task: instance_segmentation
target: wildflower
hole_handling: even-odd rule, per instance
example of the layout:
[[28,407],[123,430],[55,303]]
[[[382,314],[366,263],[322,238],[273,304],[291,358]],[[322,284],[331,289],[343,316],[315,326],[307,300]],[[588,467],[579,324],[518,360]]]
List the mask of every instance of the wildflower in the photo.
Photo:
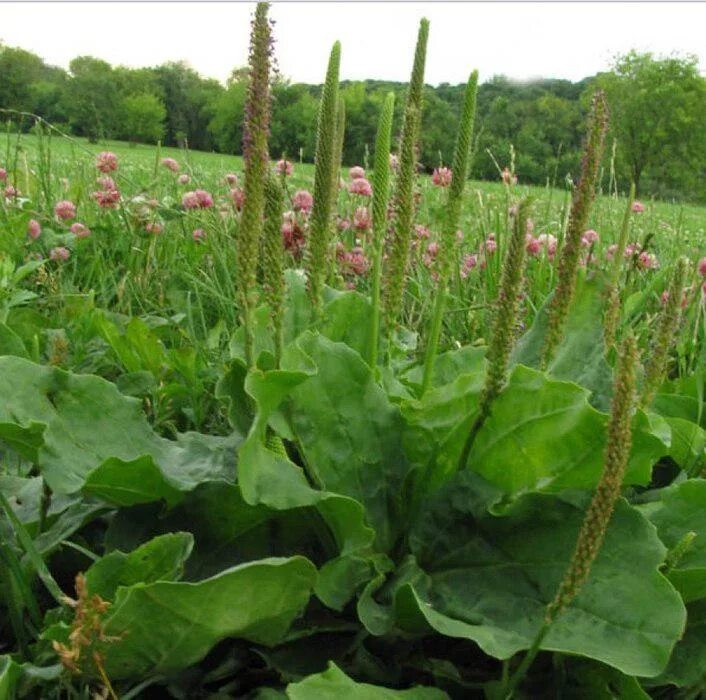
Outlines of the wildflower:
[[581,239],[581,242],[584,247],[588,247],[600,241],[600,235],[595,230],[589,229],[584,232],[584,233]]
[[97,178],[97,183],[101,189],[105,191],[116,190],[117,187],[113,179],[109,176],[106,175],[101,177]]
[[365,169],[360,166],[354,166],[350,168],[349,173],[350,178],[353,180],[365,178]]
[[[669,290],[664,290],[661,295],[660,300],[661,306],[665,307],[669,301],[670,297],[670,293]],[[682,295],[681,306],[682,311],[687,307],[688,301],[688,297],[685,289]],[[703,284],[706,285],[706,283]]]
[[551,258],[553,257],[556,251],[558,241],[556,237],[551,234],[540,234],[537,239],[542,246],[546,248],[548,256]]
[[460,275],[462,279],[466,279],[469,274],[477,265],[477,256],[473,254],[468,254],[464,256],[463,261],[460,268]]
[[655,269],[659,267],[659,263],[657,257],[652,253],[645,251],[643,251],[638,255],[637,266],[644,270],[648,270]]
[[342,266],[344,274],[352,274],[358,276],[364,275],[367,271],[369,267],[369,262],[362,248],[358,247],[354,247],[349,253],[344,248],[340,242],[337,251],[337,256]]
[[160,223],[156,222],[148,222],[145,226],[145,230],[149,233],[154,235],[158,235],[163,232],[163,227]]
[[199,199],[195,191],[190,191],[185,193],[182,197],[182,205],[184,209],[195,209],[199,208]]
[[293,201],[293,206],[296,211],[308,212],[313,208],[313,197],[311,193],[306,190],[299,190],[294,194]]
[[161,164],[168,169],[174,173],[178,172],[180,167],[178,162],[174,159],[170,157],[166,157],[161,159]]
[[501,173],[501,177],[504,184],[508,185],[513,184],[511,185],[517,184],[518,180],[517,176],[513,173],[506,167],[505,167]]
[[31,239],[36,240],[41,234],[41,226],[37,220],[30,219],[27,226],[27,234]]
[[429,239],[431,235],[431,231],[426,226],[420,225],[415,225],[414,230],[416,235],[420,240],[425,239]]
[[118,159],[115,153],[105,151],[100,153],[99,153],[96,159],[96,167],[100,172],[105,173],[113,172],[118,169]]
[[234,173],[231,172],[226,174],[224,178],[228,185],[233,186],[237,185],[238,181],[238,176]]
[[203,209],[213,207],[214,203],[213,199],[210,193],[202,189],[196,189],[195,192],[198,202],[198,206]]
[[450,185],[452,178],[452,173],[450,169],[446,167],[442,167],[438,168],[435,168],[432,175],[432,181],[434,185],[441,187],[446,187]]
[[276,172],[280,175],[288,176],[292,175],[293,171],[293,163],[287,160],[281,159],[276,163]]
[[182,196],[182,206],[186,209],[203,209],[212,207],[214,203],[211,195],[207,191],[200,189],[187,192]]
[[351,221],[347,218],[338,217],[338,230],[344,232],[350,229],[351,225]]
[[632,205],[632,212],[636,213],[640,213],[644,212],[645,208],[643,204],[642,203],[638,201],[634,201]]
[[538,255],[542,248],[542,244],[538,238],[536,238],[530,234],[526,234],[525,242],[526,244],[525,246],[527,254],[534,257]]
[[237,211],[241,211],[245,200],[245,194],[243,190],[239,188],[235,188],[230,190],[230,195],[234,206]]
[[9,199],[17,197],[19,195],[19,191],[12,185],[7,185],[7,186],[4,191],[5,197]]
[[372,195],[372,187],[369,181],[364,177],[360,177],[355,179],[349,184],[348,189],[350,193],[368,197]]
[[189,175],[187,173],[183,173],[178,176],[177,181],[180,185],[185,185],[189,183],[191,179]]
[[283,213],[283,222],[281,228],[284,248],[298,259],[301,255],[305,244],[305,239],[304,230],[297,220],[295,213],[292,211]]
[[70,231],[78,238],[81,239],[89,237],[91,233],[90,229],[82,223],[76,222],[70,227]]
[[96,200],[97,204],[102,208],[114,208],[115,204],[120,200],[120,192],[116,189],[110,189],[106,190],[101,190],[92,193],[92,197]]
[[64,261],[68,259],[70,255],[70,251],[64,247],[55,247],[50,250],[50,259],[54,261]]
[[193,230],[192,235],[193,240],[198,243],[205,240],[206,234],[203,228],[198,228]]
[[699,260],[697,268],[700,275],[706,277],[706,257],[704,257]]
[[390,153],[389,158],[389,163],[390,167],[393,171],[397,171],[397,170],[399,166],[399,159],[397,155]]
[[353,227],[362,231],[368,230],[370,228],[372,221],[372,217],[368,207],[361,206],[356,208],[353,217]]
[[495,233],[489,233],[487,238],[481,245],[481,251],[486,253],[488,255],[492,255],[496,251],[497,247],[497,243],[495,240]]
[[0,168],[0,182],[5,182],[7,179],[7,172],[5,168]]
[[70,219],[75,218],[76,214],[76,205],[72,202],[68,200],[64,200],[57,203],[54,208],[54,214],[61,219],[66,220]]

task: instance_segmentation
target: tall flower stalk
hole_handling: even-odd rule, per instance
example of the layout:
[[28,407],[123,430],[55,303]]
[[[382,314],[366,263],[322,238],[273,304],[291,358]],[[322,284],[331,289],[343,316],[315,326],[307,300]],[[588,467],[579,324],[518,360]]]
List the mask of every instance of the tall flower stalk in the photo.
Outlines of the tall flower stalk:
[[265,183],[268,175],[269,157],[268,144],[270,113],[270,91],[269,86],[272,45],[271,27],[267,16],[269,7],[268,3],[259,3],[256,9],[251,34],[249,60],[249,81],[245,109],[243,136],[244,178],[244,199],[239,230],[236,240],[237,293],[241,316],[245,332],[245,357],[248,367],[254,364],[254,343],[252,323],[252,312],[257,301],[257,266],[260,241],[262,237],[265,202]]
[[472,426],[463,448],[459,462],[459,469],[465,467],[475,437],[489,415],[493,403],[506,383],[510,356],[515,340],[520,298],[526,259],[526,245],[525,240],[531,200],[527,197],[518,205],[513,227],[513,231],[503,264],[500,288],[495,305],[495,314],[487,353],[488,367],[480,399],[478,415]]
[[478,72],[473,70],[466,85],[463,110],[458,129],[452,169],[452,177],[448,192],[446,211],[438,260],[438,283],[425,358],[422,388],[422,394],[427,390],[431,381],[440,336],[448,286],[452,263],[455,259],[456,233],[459,224],[463,194],[470,167],[472,137],[475,118]]
[[309,241],[307,246],[306,269],[309,295],[311,300],[313,320],[318,320],[321,314],[323,305],[323,291],[328,268],[327,261],[329,252],[331,233],[332,199],[332,181],[334,176],[337,138],[337,122],[340,57],[340,42],[335,42],[331,51],[319,109],[315,158],[315,172],[313,206],[311,211]]
[[265,191],[266,196],[263,250],[263,277],[265,298],[270,309],[271,321],[273,330],[275,351],[275,364],[279,368],[283,346],[283,321],[285,298],[284,270],[285,262],[281,229],[283,198],[283,193],[281,185],[275,177],[271,176],[267,179]]
[[388,337],[391,337],[401,311],[414,217],[413,192],[417,160],[416,149],[420,130],[426,53],[429,29],[428,19],[422,19],[420,23],[410,84],[406,101],[403,126],[399,150],[399,167],[393,199],[393,223],[385,269],[384,282],[384,307]]
[[373,369],[377,364],[378,356],[380,321],[380,290],[383,247],[387,224],[387,211],[389,195],[390,173],[390,155],[391,135],[395,97],[393,92],[387,94],[379,119],[375,147],[373,182],[372,225],[373,237],[372,243],[373,255],[371,302],[372,300],[371,329],[369,356],[369,364]]
[[593,98],[579,181],[574,191],[567,229],[558,266],[557,284],[549,306],[548,326],[541,357],[541,366],[544,370],[551,361],[556,348],[561,340],[569,310],[575,292],[577,272],[581,247],[581,240],[595,196],[599,165],[603,154],[608,123],[608,112],[604,92],[597,91]]
[[623,342],[619,352],[616,376],[614,381],[611,414],[607,430],[607,439],[603,471],[593,497],[582,522],[572,558],[554,598],[547,606],[543,624],[531,647],[505,688],[504,697],[511,697],[514,690],[522,680],[539,650],[541,644],[553,623],[578,594],[588,578],[593,564],[601,548],[620,493],[623,479],[631,448],[631,421],[635,403],[637,358],[637,349],[634,337],[629,334]]
[[689,262],[687,258],[681,256],[676,263],[659,318],[657,331],[645,369],[645,379],[640,403],[643,408],[648,408],[652,403],[656,393],[666,376],[668,367],[669,355],[680,320],[683,295],[686,278],[689,268]]
[[606,351],[614,344],[620,317],[620,272],[628,239],[629,225],[632,212],[632,206],[635,196],[635,184],[631,183],[626,209],[623,218],[620,233],[609,272],[607,295],[607,304],[604,322],[604,338]]

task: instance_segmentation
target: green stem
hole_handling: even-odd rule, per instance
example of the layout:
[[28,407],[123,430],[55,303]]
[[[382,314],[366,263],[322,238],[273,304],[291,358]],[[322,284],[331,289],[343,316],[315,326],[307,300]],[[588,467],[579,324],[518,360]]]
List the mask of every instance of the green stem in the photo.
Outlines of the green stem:
[[369,353],[369,363],[372,368],[377,366],[378,356],[380,321],[382,256],[387,220],[387,210],[389,195],[390,165],[389,157],[395,96],[391,91],[387,96],[380,115],[376,139],[373,190],[373,262],[371,300],[372,304],[371,325],[371,333]]
[[514,673],[505,684],[503,690],[502,697],[508,700],[513,697],[515,691],[520,683],[522,682],[534,660],[539,653],[541,644],[550,628],[551,623],[544,622],[531,646],[525,655],[522,661]]

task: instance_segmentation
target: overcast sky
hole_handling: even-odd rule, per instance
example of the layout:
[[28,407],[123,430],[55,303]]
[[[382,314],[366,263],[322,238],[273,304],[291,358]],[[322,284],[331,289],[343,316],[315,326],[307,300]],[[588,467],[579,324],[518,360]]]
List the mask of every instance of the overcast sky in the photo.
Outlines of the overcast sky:
[[[471,69],[479,68],[481,82],[498,73],[522,80],[540,76],[577,80],[607,68],[615,55],[633,48],[659,53],[697,54],[702,70],[706,67],[706,4],[666,2],[652,3],[486,2],[470,3],[422,2],[374,3],[283,2],[272,4],[271,15],[275,20],[276,53],[282,73],[294,81],[322,83],[330,45],[338,38],[342,44],[341,79],[373,78],[406,81],[409,75],[418,21],[424,15],[431,21],[426,76],[428,84],[465,82]],[[164,61],[183,59],[203,75],[224,81],[233,67],[246,63],[249,25],[254,3],[98,3],[17,2],[0,4],[0,41],[36,52],[49,62],[66,68],[72,57],[88,54],[131,67],[158,65]]]

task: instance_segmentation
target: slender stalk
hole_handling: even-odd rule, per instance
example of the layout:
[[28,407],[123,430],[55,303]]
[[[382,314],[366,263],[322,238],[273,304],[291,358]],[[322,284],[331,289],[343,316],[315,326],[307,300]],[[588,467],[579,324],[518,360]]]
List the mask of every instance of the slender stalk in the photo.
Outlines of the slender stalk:
[[384,275],[384,304],[388,341],[391,337],[401,311],[414,217],[413,191],[417,159],[416,150],[421,120],[425,62],[429,28],[428,19],[422,19],[420,23],[410,84],[406,102],[403,126],[399,150],[399,167],[393,199],[393,226]]
[[266,199],[263,249],[264,267],[264,289],[266,301],[269,306],[274,338],[276,368],[280,365],[283,346],[283,324],[285,297],[284,266],[284,249],[281,229],[282,221],[283,194],[281,185],[275,177],[270,176],[266,182],[265,191]]
[[660,315],[656,336],[651,346],[651,350],[645,370],[645,379],[640,404],[646,410],[652,403],[656,393],[666,376],[670,352],[680,320],[684,285],[689,267],[689,259],[680,256],[675,266]]
[[249,81],[246,102],[243,138],[244,174],[244,200],[239,231],[236,240],[237,292],[242,322],[245,330],[245,359],[249,367],[254,365],[254,339],[251,316],[257,300],[257,267],[259,246],[262,238],[265,201],[265,183],[268,176],[269,160],[268,142],[270,115],[270,60],[272,49],[271,27],[267,15],[269,7],[267,3],[258,3],[252,27],[249,61]]
[[635,184],[631,183],[626,209],[623,218],[619,237],[610,268],[607,295],[607,305],[604,323],[604,338],[606,350],[614,344],[620,317],[620,298],[619,277],[628,237],[630,219],[632,212],[632,205],[635,195]]
[[458,129],[452,171],[452,179],[449,187],[443,233],[438,259],[438,287],[428,340],[425,358],[422,386],[422,393],[426,392],[431,382],[435,359],[438,348],[452,262],[455,260],[456,237],[460,216],[463,193],[468,176],[470,161],[473,129],[475,118],[478,74],[475,70],[470,76],[466,87],[463,110]]
[[514,344],[519,304],[526,259],[526,246],[525,241],[527,225],[532,200],[527,198],[519,204],[515,217],[512,236],[504,259],[499,293],[495,305],[495,313],[487,355],[489,361],[483,389],[481,393],[478,415],[472,426],[463,448],[459,462],[459,469],[464,467],[468,459],[475,437],[489,415],[493,403],[506,383],[510,354]]
[[337,138],[337,117],[340,58],[340,42],[335,42],[331,51],[319,109],[315,161],[315,171],[313,204],[310,221],[310,231],[306,257],[306,269],[309,294],[312,306],[312,320],[317,321],[321,314],[323,305],[323,289],[327,272],[327,258],[330,245],[332,197],[332,183],[334,170]]
[[602,546],[617,501],[620,496],[622,483],[632,444],[631,422],[635,401],[637,359],[637,349],[634,337],[629,334],[621,345],[614,384],[610,418],[607,430],[607,441],[602,474],[591,502],[585,513],[571,561],[552,601],[547,606],[543,623],[533,643],[522,662],[505,687],[504,697],[510,697],[521,682],[540,649],[541,643],[556,619],[575,598],[588,578],[593,564]]
[[373,198],[372,210],[373,226],[373,258],[371,299],[372,303],[370,349],[369,347],[369,365],[376,368],[378,357],[379,336],[380,324],[380,292],[382,261],[382,254],[387,223],[387,211],[389,195],[390,171],[390,154],[391,135],[395,96],[391,91],[387,96],[379,117],[374,157]]
[[576,281],[581,244],[581,237],[585,229],[592,204],[595,199],[599,165],[603,154],[605,138],[608,124],[608,112],[605,97],[602,91],[597,91],[593,98],[579,182],[574,190],[568,224],[562,247],[557,276],[557,284],[549,308],[549,316],[547,330],[541,357],[541,366],[544,370],[549,364],[562,337],[571,302],[575,293]]

